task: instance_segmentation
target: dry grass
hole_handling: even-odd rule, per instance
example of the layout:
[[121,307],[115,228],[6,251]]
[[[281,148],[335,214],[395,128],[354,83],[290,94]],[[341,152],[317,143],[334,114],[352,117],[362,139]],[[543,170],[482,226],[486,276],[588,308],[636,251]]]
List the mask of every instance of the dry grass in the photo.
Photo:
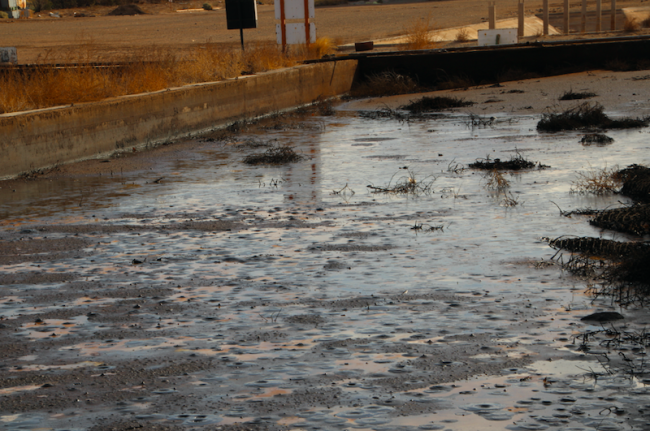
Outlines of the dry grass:
[[606,168],[598,169],[592,168],[585,172],[578,172],[576,181],[574,181],[571,190],[572,193],[602,195],[616,192],[620,186],[621,182],[618,176],[618,168],[614,168],[610,169]]
[[431,14],[425,18],[422,18],[415,22],[410,28],[406,28],[405,30],[407,42],[399,47],[400,50],[417,50],[434,48],[436,45],[432,40],[430,33],[433,29],[431,22]]
[[623,30],[626,32],[634,32],[639,31],[641,27],[641,23],[635,18],[626,18],[624,23]]
[[276,45],[271,43],[249,44],[243,53],[240,49],[213,44],[207,44],[194,49],[181,58],[169,50],[150,48],[123,59],[124,67],[98,68],[85,66],[55,69],[44,63],[76,64],[102,61],[101,56],[92,41],[80,47],[75,55],[50,58],[46,55],[41,59],[43,66],[25,74],[17,71],[0,74],[0,88],[13,88],[11,92],[0,92],[0,113],[5,113],[102,100],[108,98],[153,91],[195,83],[218,81],[246,74],[252,74],[292,66],[305,59],[319,57],[334,50],[333,43],[328,39],[319,39],[309,47],[299,47],[286,54]]
[[470,34],[468,29],[466,28],[462,28],[457,32],[456,36],[455,41],[458,42],[462,43],[467,42],[470,40]]

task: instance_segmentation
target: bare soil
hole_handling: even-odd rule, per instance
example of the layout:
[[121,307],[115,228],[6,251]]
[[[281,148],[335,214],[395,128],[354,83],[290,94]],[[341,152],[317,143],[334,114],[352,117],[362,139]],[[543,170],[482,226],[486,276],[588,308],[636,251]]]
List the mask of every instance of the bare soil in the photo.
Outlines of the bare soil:
[[[111,61],[153,47],[183,51],[191,47],[207,43],[239,44],[239,33],[226,29],[226,13],[222,1],[212,2],[215,11],[201,10],[202,2],[194,1],[183,3],[144,4],[139,7],[148,14],[131,16],[107,16],[116,7],[99,7],[58,10],[59,18],[54,18],[44,11],[27,20],[0,20],[0,39],[4,46],[17,46],[19,63],[63,61],[88,55],[97,60]],[[354,4],[318,8],[316,14],[317,36],[330,38],[339,44],[380,39],[407,33],[418,19],[430,17],[433,28],[448,28],[487,21],[488,10],[484,0],[462,0],[405,2],[397,0],[376,4]],[[270,4],[258,5],[258,28],[243,31],[247,42],[275,41],[274,5]],[[497,19],[513,17],[517,15],[517,0],[499,1]],[[543,4],[540,0],[526,3],[526,14],[538,14]],[[644,0],[625,0],[617,2],[618,8],[645,6]],[[571,4],[574,21],[579,22],[579,4]],[[551,2],[551,10],[561,11],[562,2]],[[608,29],[607,14],[603,10],[603,29]]]

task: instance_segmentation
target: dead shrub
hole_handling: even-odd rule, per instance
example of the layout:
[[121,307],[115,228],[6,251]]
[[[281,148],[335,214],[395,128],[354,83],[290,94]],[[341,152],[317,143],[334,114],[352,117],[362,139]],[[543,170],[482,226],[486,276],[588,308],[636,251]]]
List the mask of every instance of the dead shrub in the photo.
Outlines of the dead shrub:
[[258,165],[262,164],[275,165],[279,165],[297,162],[303,160],[304,156],[297,153],[290,146],[273,146],[263,153],[249,155],[244,158],[243,162],[250,165]]
[[570,193],[603,195],[616,192],[620,186],[621,182],[617,177],[617,169],[615,168],[610,169],[605,168],[601,169],[591,169],[585,172],[577,172],[578,177],[571,188]]
[[463,43],[470,41],[470,33],[468,29],[466,28],[462,28],[457,32],[455,40],[456,42]]

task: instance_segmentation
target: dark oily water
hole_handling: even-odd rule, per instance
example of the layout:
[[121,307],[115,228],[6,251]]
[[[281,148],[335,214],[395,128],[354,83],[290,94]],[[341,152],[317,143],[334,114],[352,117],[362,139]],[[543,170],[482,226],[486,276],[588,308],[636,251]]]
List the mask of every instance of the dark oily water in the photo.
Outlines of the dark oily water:
[[[582,147],[579,133],[537,134],[537,116],[498,115],[486,126],[475,127],[463,113],[410,122],[363,118],[342,108],[335,116],[310,119],[304,127],[246,132],[234,142],[200,142],[180,159],[161,159],[154,169],[79,180],[30,181],[12,190],[0,189],[3,245],[0,313],[2,317],[1,422],[10,429],[128,429],[129,425],[167,429],[211,429],[244,423],[252,429],[466,430],[503,429],[627,430],[647,427],[642,407],[650,403],[643,376],[607,372],[575,336],[601,327],[579,319],[597,309],[610,310],[607,299],[593,303],[581,281],[546,263],[555,252],[541,238],[568,235],[624,239],[621,235],[595,230],[583,216],[561,217],[558,210],[611,207],[630,202],[621,196],[570,193],[580,171],[648,163],[648,131],[609,130],[615,145]],[[244,156],[266,150],[236,143],[249,140],[291,145],[304,159],[284,166],[245,165]],[[508,187],[496,191],[490,175],[466,167],[478,159],[508,159],[518,156],[551,167],[501,173]],[[635,359],[646,351],[630,349],[624,354]]]

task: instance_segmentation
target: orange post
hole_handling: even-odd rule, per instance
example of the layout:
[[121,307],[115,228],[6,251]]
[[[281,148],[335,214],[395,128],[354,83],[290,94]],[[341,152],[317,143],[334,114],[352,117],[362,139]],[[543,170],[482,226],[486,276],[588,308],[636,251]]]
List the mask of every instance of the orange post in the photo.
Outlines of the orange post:
[[286,49],[286,25],[285,8],[285,4],[284,0],[280,0],[280,5],[281,13],[280,11],[281,18],[280,16],[281,35],[281,39],[283,50],[284,52]]
[[304,0],[304,19],[305,23],[306,43],[306,44],[308,48],[311,42],[310,39],[310,28],[309,7],[309,0]]

